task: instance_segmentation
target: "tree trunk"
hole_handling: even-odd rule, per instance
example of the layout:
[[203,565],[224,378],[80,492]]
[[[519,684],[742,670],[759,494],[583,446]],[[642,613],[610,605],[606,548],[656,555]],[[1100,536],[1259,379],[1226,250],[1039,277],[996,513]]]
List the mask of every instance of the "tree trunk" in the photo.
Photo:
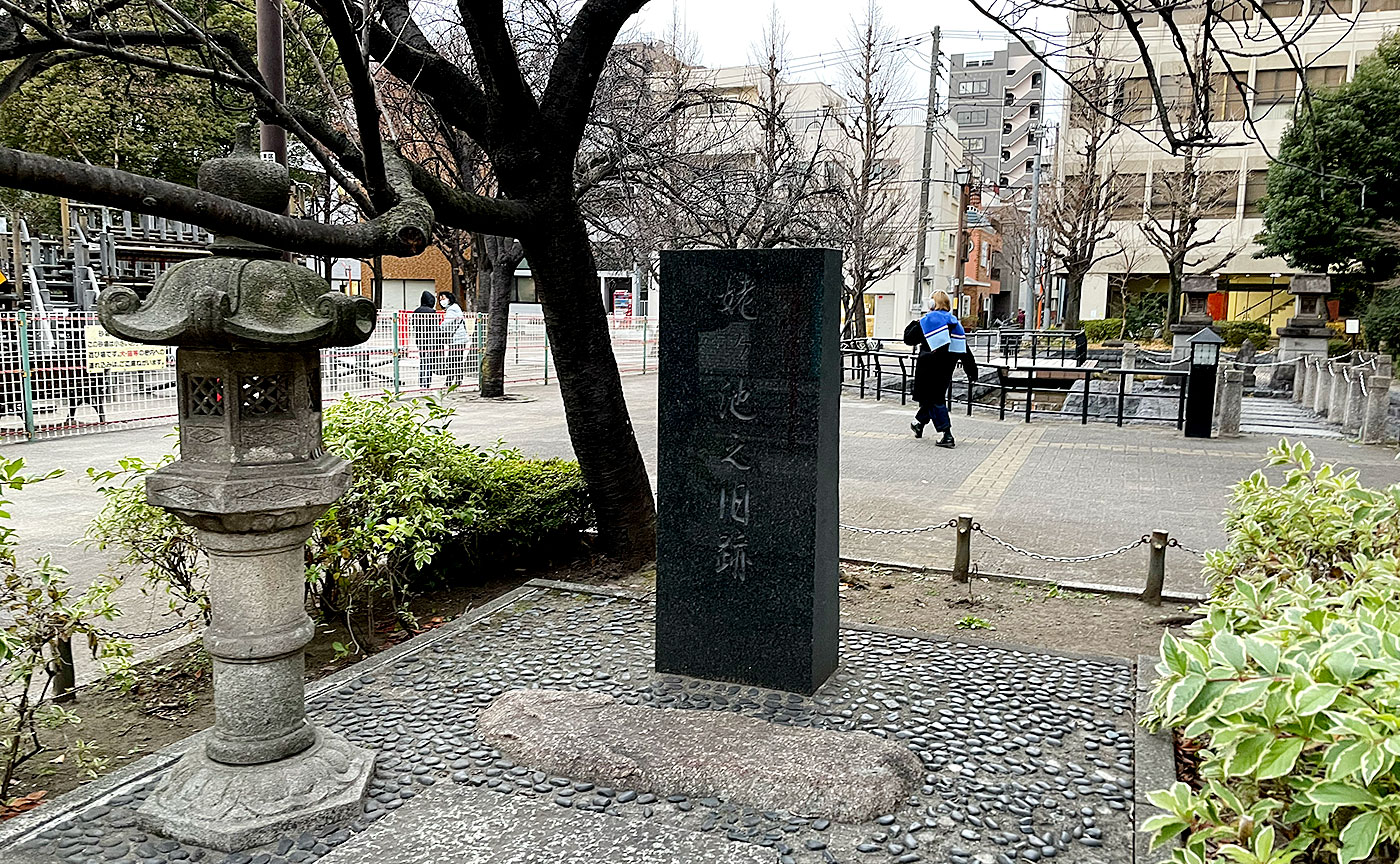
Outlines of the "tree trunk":
[[514,283],[514,272],[525,255],[519,241],[497,237],[488,237],[485,244],[490,261],[488,273],[486,346],[482,358],[480,385],[480,395],[485,398],[499,398],[504,396],[504,365],[506,356],[510,306]]
[[1166,312],[1166,325],[1164,329],[1164,338],[1171,339],[1170,334],[1166,332],[1170,326],[1178,323],[1180,313],[1183,266],[1174,262],[1169,262],[1169,288]]
[[1065,297],[1063,325],[1066,329],[1078,329],[1080,325],[1080,309],[1082,298],[1082,287],[1086,272],[1076,268],[1072,269],[1066,268]]
[[585,480],[598,523],[599,537],[603,551],[627,566],[639,566],[655,559],[655,505],[647,472],[628,413],[598,285],[595,261],[584,222],[575,202],[555,200],[537,224],[538,230],[521,240],[531,266],[558,377],[570,439]]

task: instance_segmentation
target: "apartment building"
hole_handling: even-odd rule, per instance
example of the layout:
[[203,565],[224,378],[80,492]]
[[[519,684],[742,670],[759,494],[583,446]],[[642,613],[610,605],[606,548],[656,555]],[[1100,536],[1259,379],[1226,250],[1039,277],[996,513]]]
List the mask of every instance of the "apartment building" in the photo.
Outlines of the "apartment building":
[[996,190],[1004,199],[1014,192],[1030,189],[1041,126],[1044,120],[1045,71],[1043,64],[1019,43],[1012,43],[1002,50],[951,55],[950,63],[948,106],[967,154],[982,185]]
[[[945,121],[936,128],[932,156],[923,284],[916,289],[916,252],[912,247],[898,271],[866,291],[867,333],[876,338],[899,339],[920,298],[926,301],[934,290],[944,290],[953,296],[957,280],[956,254],[959,190],[954,181],[953,170],[963,159],[958,127]],[[916,235],[920,199],[925,126],[921,125],[897,126],[892,158],[898,178],[898,187],[905,196],[911,238]]]
[[[1213,150],[1205,160],[1208,193],[1200,198],[1206,214],[1196,236],[1215,240],[1193,253],[1204,268],[1223,260],[1217,269],[1224,291],[1211,301],[1215,319],[1266,320],[1280,326],[1293,310],[1287,290],[1293,270],[1279,257],[1258,258],[1259,247],[1254,238],[1263,228],[1261,201],[1267,189],[1267,169],[1305,83],[1313,89],[1350,81],[1358,62],[1368,56],[1388,30],[1400,25],[1400,0],[1281,0],[1265,4],[1274,23],[1288,35],[1306,73],[1302,79],[1288,56],[1261,51],[1262,42],[1232,60],[1248,97],[1244,99],[1222,70],[1212,77],[1211,127],[1230,146]],[[1071,22],[1075,34],[1100,34],[1102,55],[1121,62],[1114,74],[1126,77],[1117,103],[1129,128],[1115,137],[1110,157],[1125,195],[1110,227],[1115,254],[1097,264],[1086,278],[1081,297],[1079,317],[1089,320],[1121,316],[1124,304],[1143,292],[1167,291],[1167,264],[1160,252],[1145,240],[1139,226],[1152,212],[1165,212],[1182,161],[1163,150],[1157,116],[1148,103],[1149,83],[1137,44],[1113,17],[1080,15]],[[1144,15],[1142,30],[1168,99],[1190,100],[1180,82],[1179,55],[1160,19]],[[1250,10],[1232,0],[1213,0],[1223,15],[1236,20],[1241,32],[1261,33],[1267,24],[1249,21]],[[1062,172],[1074,174],[1076,137],[1071,121],[1060,155]],[[1185,31],[1203,12],[1200,0],[1175,12]],[[1257,41],[1278,36],[1254,35]]]

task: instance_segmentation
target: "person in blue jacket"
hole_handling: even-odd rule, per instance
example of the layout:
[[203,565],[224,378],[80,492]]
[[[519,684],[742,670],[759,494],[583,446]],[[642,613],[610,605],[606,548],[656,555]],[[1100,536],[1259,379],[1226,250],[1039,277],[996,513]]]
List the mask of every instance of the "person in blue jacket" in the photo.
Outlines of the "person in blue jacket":
[[978,374],[975,361],[966,344],[966,335],[960,321],[951,311],[951,302],[947,292],[935,291],[929,304],[930,309],[920,320],[911,321],[905,332],[905,343],[920,346],[915,369],[913,398],[920,406],[915,419],[910,425],[916,438],[922,438],[925,425],[931,421],[941,436],[935,446],[950,448],[955,447],[947,401],[947,395],[955,367],[961,364],[970,382],[977,381]]

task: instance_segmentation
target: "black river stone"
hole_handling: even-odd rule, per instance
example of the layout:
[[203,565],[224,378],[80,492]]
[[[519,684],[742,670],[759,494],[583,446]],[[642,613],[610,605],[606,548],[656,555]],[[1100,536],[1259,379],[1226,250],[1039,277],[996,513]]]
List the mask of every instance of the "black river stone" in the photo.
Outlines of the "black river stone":
[[661,672],[812,694],[836,668],[838,639],[838,517],[841,255],[833,249],[664,251],[661,256],[660,314],[656,667]]

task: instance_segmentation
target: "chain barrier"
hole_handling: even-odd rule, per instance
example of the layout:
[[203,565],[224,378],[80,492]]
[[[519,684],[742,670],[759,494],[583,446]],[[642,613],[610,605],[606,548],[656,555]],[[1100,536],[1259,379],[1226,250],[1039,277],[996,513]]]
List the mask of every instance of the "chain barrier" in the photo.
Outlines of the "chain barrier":
[[1188,553],[1198,557],[1204,557],[1205,552],[1191,548],[1181,543],[1176,538],[1169,538],[1167,544],[1167,548],[1179,548]]
[[197,614],[167,627],[158,630],[142,633],[131,634],[95,628],[94,632],[101,637],[108,638],[135,641],[155,638],[173,633],[201,619],[203,615]]
[[1150,542],[1150,535],[1144,535],[1132,543],[1104,552],[1081,556],[1050,556],[1024,549],[984,530],[979,523],[974,522],[971,527],[973,532],[980,534],[992,542],[1017,554],[1038,560],[1060,563],[1082,563],[1110,558],[1133,550]]
[[872,528],[843,524],[839,524],[841,529],[855,533],[869,535],[905,535],[921,533],[956,527],[957,521],[955,517],[943,523],[916,528],[891,529],[883,528]]
[[1287,360],[1264,362],[1242,362],[1235,360],[1229,361],[1234,365],[1243,367],[1260,368],[1274,367],[1290,365],[1297,363],[1304,359],[1302,356]]

